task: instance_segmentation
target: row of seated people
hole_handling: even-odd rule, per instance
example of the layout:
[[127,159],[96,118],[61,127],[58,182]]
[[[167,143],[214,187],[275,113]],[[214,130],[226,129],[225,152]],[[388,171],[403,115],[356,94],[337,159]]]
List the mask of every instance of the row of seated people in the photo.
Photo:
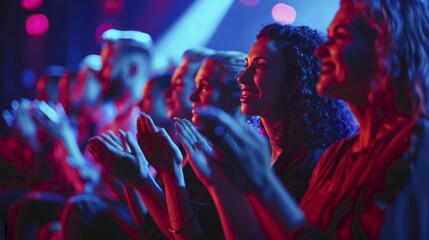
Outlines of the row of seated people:
[[[429,9],[425,0],[403,1],[384,0],[370,1],[342,0],[338,11],[329,27],[327,42],[320,33],[305,26],[270,24],[261,29],[247,55],[236,51],[219,51],[197,48],[186,51],[166,87],[154,87],[161,82],[160,78],[147,81],[150,72],[151,46],[150,37],[144,34],[111,30],[104,34],[105,44],[101,52],[102,66],[94,72],[101,97],[79,117],[86,120],[76,122],[77,132],[87,133],[82,125],[93,123],[91,133],[78,142],[72,130],[72,114],[80,115],[84,106],[72,111],[68,104],[51,106],[42,101],[22,101],[5,115],[21,133],[26,120],[33,119],[58,143],[66,160],[53,160],[63,168],[57,169],[70,183],[76,182],[73,195],[32,192],[16,201],[9,210],[7,235],[12,239],[79,239],[297,239],[352,238],[387,239],[427,239],[429,219],[428,171],[428,99],[429,85],[428,46],[424,38],[429,29]],[[24,136],[38,158],[40,139],[31,139],[26,132]],[[71,83],[66,85],[71,103],[75,92]]]

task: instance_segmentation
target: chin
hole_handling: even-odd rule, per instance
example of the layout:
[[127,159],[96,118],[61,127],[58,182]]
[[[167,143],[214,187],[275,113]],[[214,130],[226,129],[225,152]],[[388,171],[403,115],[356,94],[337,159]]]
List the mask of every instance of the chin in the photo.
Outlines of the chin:
[[248,104],[242,104],[241,107],[241,112],[246,115],[249,116],[255,116],[259,115],[257,111],[253,108],[252,107],[247,105]]

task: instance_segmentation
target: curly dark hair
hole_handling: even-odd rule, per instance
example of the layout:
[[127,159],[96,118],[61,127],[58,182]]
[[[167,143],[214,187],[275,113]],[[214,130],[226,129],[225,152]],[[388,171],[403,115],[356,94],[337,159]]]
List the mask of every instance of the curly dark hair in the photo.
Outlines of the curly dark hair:
[[274,142],[284,149],[293,149],[297,150],[303,147],[319,147],[326,148],[335,141],[349,137],[357,132],[358,126],[354,117],[344,101],[320,96],[316,91],[316,84],[319,78],[321,63],[314,54],[314,50],[324,41],[324,37],[318,32],[306,26],[299,26],[271,24],[264,27],[257,36],[257,39],[264,37],[274,40],[277,47],[282,53],[283,59],[285,63],[286,77],[283,82],[280,91],[284,92],[284,107],[281,111],[285,124],[279,127],[279,133]]

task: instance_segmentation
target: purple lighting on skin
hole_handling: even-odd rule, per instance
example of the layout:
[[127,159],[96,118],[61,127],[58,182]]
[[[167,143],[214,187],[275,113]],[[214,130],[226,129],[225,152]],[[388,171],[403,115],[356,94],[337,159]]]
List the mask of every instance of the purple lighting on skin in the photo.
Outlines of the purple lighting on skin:
[[282,3],[277,3],[272,9],[272,16],[275,21],[285,24],[290,24],[294,22],[296,18],[296,10],[292,7],[286,4]]
[[43,14],[32,14],[26,20],[26,22],[25,26],[27,34],[31,36],[39,35],[43,35],[44,34],[48,31],[49,27],[49,22],[47,17]]

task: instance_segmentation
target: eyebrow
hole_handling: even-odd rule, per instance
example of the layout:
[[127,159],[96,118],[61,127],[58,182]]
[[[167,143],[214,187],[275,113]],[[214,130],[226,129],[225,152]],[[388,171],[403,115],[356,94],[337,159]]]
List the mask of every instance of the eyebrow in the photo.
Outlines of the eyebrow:
[[[268,57],[261,56],[257,56],[259,57],[255,57],[252,61],[253,62],[258,60],[263,59],[269,62],[270,62],[270,59],[266,58]],[[248,62],[249,62],[249,60],[246,56],[245,60]]]

